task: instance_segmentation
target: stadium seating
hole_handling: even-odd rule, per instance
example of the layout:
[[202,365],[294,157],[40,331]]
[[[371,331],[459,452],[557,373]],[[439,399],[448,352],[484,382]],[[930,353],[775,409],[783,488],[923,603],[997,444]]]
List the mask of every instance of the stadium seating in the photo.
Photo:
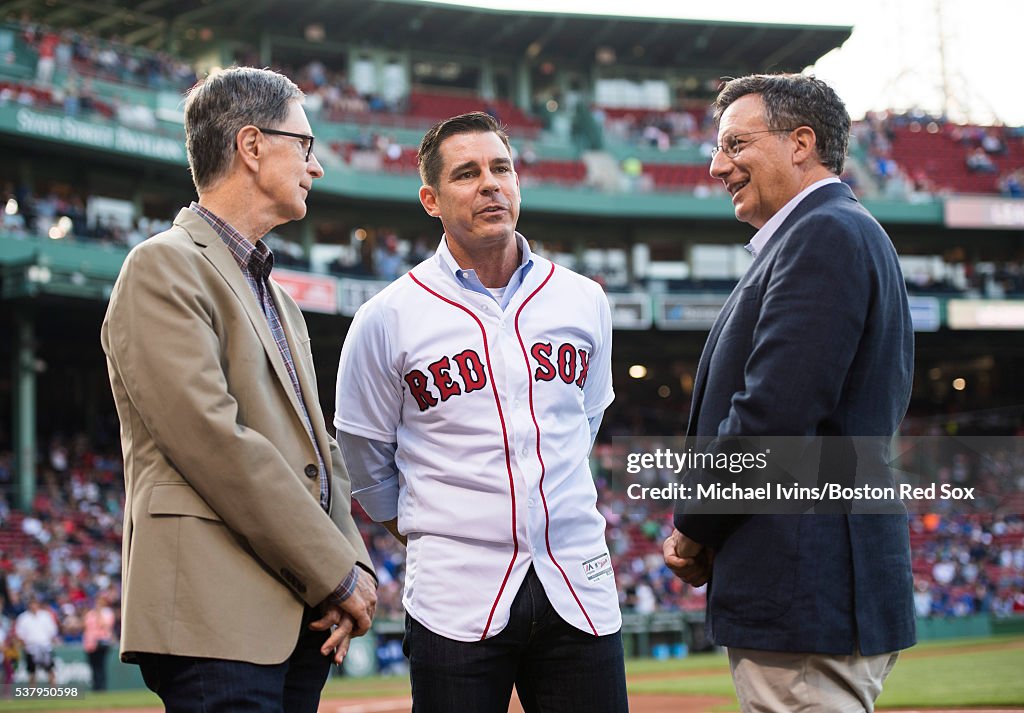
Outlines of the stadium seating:
[[428,124],[457,114],[475,111],[491,111],[504,124],[515,130],[518,136],[535,137],[540,129],[540,123],[509,102],[501,100],[487,100],[473,93],[421,88],[414,88],[408,99],[408,115],[426,120]]
[[934,134],[924,129],[917,123],[893,127],[892,156],[908,176],[913,178],[922,172],[940,191],[945,190],[960,193],[999,193],[998,178],[1002,173],[1024,166],[1024,144],[1019,139],[1008,141],[1005,155],[989,155],[997,170],[993,173],[972,172],[967,169],[966,160],[969,151],[978,144],[958,140],[958,134],[963,134],[965,130],[978,129],[982,127],[946,125]]

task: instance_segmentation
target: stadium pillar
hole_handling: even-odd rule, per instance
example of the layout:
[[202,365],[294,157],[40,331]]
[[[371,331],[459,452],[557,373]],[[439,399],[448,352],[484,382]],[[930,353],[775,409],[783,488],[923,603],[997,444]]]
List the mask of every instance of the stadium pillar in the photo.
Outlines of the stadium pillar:
[[522,61],[517,65],[516,84],[516,89],[517,103],[519,108],[527,112],[533,111],[532,100],[532,90],[530,78],[530,68],[528,63]]
[[300,221],[300,235],[304,256],[307,260],[311,259],[312,253],[312,249],[316,242],[316,231],[312,221]]
[[489,57],[485,57],[480,60],[480,95],[486,99],[491,100],[497,98],[497,93],[495,81],[493,60]]
[[34,322],[32,313],[18,310],[15,314],[15,357],[13,361],[13,404],[14,412],[12,416],[15,469],[17,480],[17,507],[24,512],[30,509],[34,498],[35,484],[36,445],[35,438],[36,425],[35,352]]

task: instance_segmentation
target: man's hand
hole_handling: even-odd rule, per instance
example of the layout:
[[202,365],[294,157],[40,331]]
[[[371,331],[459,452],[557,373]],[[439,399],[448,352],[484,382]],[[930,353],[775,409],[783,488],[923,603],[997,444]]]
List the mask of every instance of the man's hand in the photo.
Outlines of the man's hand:
[[323,608],[324,613],[323,617],[309,624],[310,630],[321,631],[329,629],[333,626],[338,626],[332,632],[321,648],[322,655],[329,656],[333,655],[334,664],[341,664],[350,646],[354,624],[352,617],[336,605],[324,603]]
[[714,556],[713,551],[692,540],[677,530],[673,530],[672,534],[663,542],[663,556],[667,567],[678,577],[692,586],[699,587],[706,583],[710,577]]
[[368,632],[372,624],[377,598],[374,578],[357,569],[357,578],[356,585],[350,596],[342,602],[335,603],[327,599],[321,606],[324,615],[319,619],[310,623],[309,628],[315,631],[324,631],[336,626],[321,648],[321,653],[328,657],[334,651],[334,662],[340,664],[347,653],[352,638],[363,635]]
[[351,595],[337,605],[352,618],[353,622],[352,636],[361,636],[368,632],[371,627],[377,600],[376,586],[373,577],[364,571],[360,571],[356,585]]

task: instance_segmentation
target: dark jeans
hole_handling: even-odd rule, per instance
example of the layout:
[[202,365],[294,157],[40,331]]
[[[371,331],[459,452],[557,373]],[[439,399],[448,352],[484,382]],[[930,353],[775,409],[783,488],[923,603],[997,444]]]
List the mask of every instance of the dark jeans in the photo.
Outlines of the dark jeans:
[[159,654],[139,654],[138,659],[144,681],[163,701],[167,713],[316,713],[321,692],[328,676],[331,660],[318,651],[329,632],[313,632],[306,627],[315,617],[312,610],[307,608],[298,642],[290,657],[283,664],[261,665],[239,661]]
[[532,567],[513,602],[509,624],[500,634],[482,641],[460,642],[435,634],[407,615],[405,644],[410,661],[414,713],[507,713],[514,684],[526,713],[623,713],[628,710],[621,636],[619,632],[599,637],[580,631],[560,618],[551,605]]

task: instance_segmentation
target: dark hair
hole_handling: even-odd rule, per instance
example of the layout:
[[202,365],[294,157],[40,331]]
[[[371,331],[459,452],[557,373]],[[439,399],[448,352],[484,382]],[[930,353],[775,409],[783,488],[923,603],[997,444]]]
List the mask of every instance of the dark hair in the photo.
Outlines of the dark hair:
[[287,118],[290,101],[304,99],[304,94],[290,79],[272,70],[247,67],[235,67],[215,72],[198,83],[189,91],[185,106],[185,127],[187,155],[195,186],[201,192],[227,173],[236,151],[235,140],[240,129],[249,124],[273,128]]
[[440,121],[428,130],[421,142],[417,155],[418,168],[423,183],[437,189],[439,184],[443,161],[440,152],[441,144],[450,136],[467,133],[485,133],[492,132],[497,134],[511,154],[511,150],[508,134],[493,117],[483,112],[471,112]]
[[765,121],[770,129],[785,129],[808,125],[815,133],[818,157],[824,166],[839,176],[843,171],[851,127],[851,120],[844,104],[835,91],[824,82],[812,76],[797,74],[758,74],[732,79],[723,86],[713,106],[715,122],[719,122],[725,110],[740,97],[750,94],[760,95],[765,108]]

